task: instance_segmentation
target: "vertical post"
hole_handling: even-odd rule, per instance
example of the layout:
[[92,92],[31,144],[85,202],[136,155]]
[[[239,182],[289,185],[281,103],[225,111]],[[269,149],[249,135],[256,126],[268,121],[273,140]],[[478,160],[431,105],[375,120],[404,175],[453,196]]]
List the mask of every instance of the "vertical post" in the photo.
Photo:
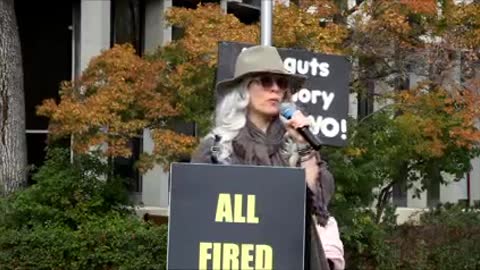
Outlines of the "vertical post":
[[261,0],[261,45],[266,46],[271,46],[272,44],[272,4],[273,0]]
[[86,69],[91,58],[98,55],[102,50],[110,48],[111,42],[111,0],[99,1],[81,0],[80,15],[80,68],[81,72]]
[[228,2],[227,0],[220,0],[220,6],[222,11],[226,14],[227,14],[228,5],[227,1]]

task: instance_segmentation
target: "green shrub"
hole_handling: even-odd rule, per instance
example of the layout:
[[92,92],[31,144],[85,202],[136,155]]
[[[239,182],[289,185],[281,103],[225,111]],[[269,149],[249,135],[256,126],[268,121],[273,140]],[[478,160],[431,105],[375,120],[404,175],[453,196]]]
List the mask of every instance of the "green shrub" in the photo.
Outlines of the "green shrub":
[[165,269],[166,243],[167,231],[165,226],[160,227],[141,221],[128,207],[127,194],[122,181],[112,176],[107,165],[93,156],[78,156],[72,164],[67,150],[56,149],[49,151],[47,160],[34,177],[35,184],[0,201],[0,269]]
[[416,226],[408,225],[400,226],[392,237],[396,248],[400,258],[397,263],[397,269],[480,269],[480,247],[477,242],[480,241],[480,227],[451,227],[447,225],[436,225],[424,225]]
[[446,225],[450,227],[457,227],[480,226],[480,213],[479,209],[471,208],[465,208],[464,205],[458,204],[448,204],[439,205],[435,208],[431,209],[423,214],[420,218],[421,224],[430,225]]
[[[347,269],[377,269],[381,270],[400,269],[423,270],[472,269],[480,269],[480,212],[469,209],[464,209],[460,206],[444,205],[426,213],[421,216],[419,225],[407,224],[396,226],[391,223],[391,217],[386,219],[387,223],[377,224],[373,222],[373,214],[368,211],[357,211],[348,226],[342,226],[342,238],[344,242],[347,262]],[[390,210],[386,212],[391,214]]]
[[0,229],[0,269],[165,269],[166,256],[166,227],[155,226],[145,223],[134,217],[126,217],[113,214],[84,223],[79,229],[73,230],[67,226],[63,226],[58,224],[45,226],[37,225],[29,229]]
[[125,206],[128,205],[127,193],[120,179],[113,177],[108,177],[108,166],[103,162],[94,156],[87,155],[83,156],[77,156],[73,164],[70,162],[68,149],[54,149],[49,151],[45,165],[40,168],[33,178],[36,183],[30,187],[9,197],[1,203],[3,215],[0,219],[0,224],[9,227],[28,227],[39,224],[44,225],[52,223],[57,223],[69,226],[74,229],[79,224],[93,217],[106,214],[111,211],[126,213]]
[[410,225],[405,225],[399,226],[393,238],[396,242],[398,246],[398,252],[402,255],[402,259],[398,264],[404,269],[480,269],[480,230],[480,212],[473,209],[465,208],[461,205],[445,204],[447,205],[440,205],[436,208],[424,213],[420,218],[420,225],[416,226]]
[[341,237],[344,243],[345,257],[347,265],[347,269],[394,269],[395,254],[393,248],[387,239],[389,234],[394,228],[390,223],[386,223],[379,224],[375,223],[375,213],[369,210],[359,211],[354,212],[352,218],[349,222],[341,223]]

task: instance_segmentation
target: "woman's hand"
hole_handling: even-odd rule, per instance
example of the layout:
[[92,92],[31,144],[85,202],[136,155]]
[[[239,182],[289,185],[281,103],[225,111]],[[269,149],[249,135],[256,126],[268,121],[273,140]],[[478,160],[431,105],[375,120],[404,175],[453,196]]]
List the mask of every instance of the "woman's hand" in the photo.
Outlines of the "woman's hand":
[[[300,166],[305,169],[306,182],[309,187],[311,191],[315,193],[317,191],[316,184],[318,180],[319,168],[317,162],[316,154],[312,152],[311,154],[308,154],[308,158],[305,159],[301,158]],[[307,142],[303,137],[296,129],[309,125],[310,123],[309,119],[297,110],[292,116],[292,118],[286,122],[286,128],[289,135],[297,144],[306,144]]]
[[296,129],[301,127],[308,126],[310,123],[309,119],[305,116],[303,115],[301,111],[297,110],[298,111],[295,111],[291,118],[287,121],[285,126],[290,137],[298,144],[303,144],[307,143],[305,139],[303,137]]

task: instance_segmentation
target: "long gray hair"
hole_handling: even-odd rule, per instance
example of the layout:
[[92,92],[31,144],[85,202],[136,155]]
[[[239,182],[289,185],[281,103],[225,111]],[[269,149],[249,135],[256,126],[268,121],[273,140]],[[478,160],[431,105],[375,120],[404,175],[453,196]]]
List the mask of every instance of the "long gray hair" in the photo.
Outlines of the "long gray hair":
[[[237,136],[240,130],[245,126],[247,119],[247,112],[250,99],[248,88],[248,86],[252,79],[250,78],[246,78],[240,83],[232,87],[221,99],[217,104],[215,114],[215,125],[212,130],[204,139],[214,138],[215,135],[220,136],[221,139],[218,144],[219,150],[217,158],[220,163],[230,164],[230,158],[233,152],[232,143],[233,139]],[[295,165],[298,159],[297,148],[291,139],[286,138],[283,148],[291,167]]]

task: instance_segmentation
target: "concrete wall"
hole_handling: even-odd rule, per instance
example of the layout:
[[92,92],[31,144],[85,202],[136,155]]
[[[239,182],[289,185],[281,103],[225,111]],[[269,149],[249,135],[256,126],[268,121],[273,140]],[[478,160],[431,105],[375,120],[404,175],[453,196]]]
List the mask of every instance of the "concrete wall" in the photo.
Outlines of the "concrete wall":
[[470,195],[471,199],[470,203],[472,204],[477,201],[478,203],[480,200],[480,158],[476,158],[471,161],[471,162],[473,169],[470,174],[470,178],[471,182],[470,187]]
[[[162,167],[157,165],[142,176],[142,198],[141,198],[143,205],[153,208],[167,208],[168,206],[169,177],[168,173],[164,171]],[[153,142],[149,130],[144,130],[143,145],[145,152],[150,153],[153,149]]]
[[[165,13],[172,5],[172,0],[147,0],[145,14],[145,45],[144,49],[145,53],[151,52],[160,46],[164,46],[170,42],[172,38],[172,29],[165,21]],[[161,215],[165,215],[168,207],[168,194],[169,188],[168,181],[169,177],[168,173],[164,171],[162,167],[157,165],[151,170],[146,173],[142,176],[142,193],[141,200],[148,212]],[[153,149],[153,142],[150,134],[150,130],[144,130],[143,141],[143,148],[145,152],[150,153]]]
[[447,176],[446,179],[450,178],[447,185],[441,185],[440,188],[440,201],[443,203],[456,203],[460,200],[465,200],[468,198],[467,189],[467,181],[466,177],[464,177],[459,181],[453,181],[453,176]]
[[80,69],[83,71],[88,65],[91,58],[98,55],[103,50],[110,48],[110,37],[111,29],[110,24],[111,4],[110,0],[104,0],[100,1],[92,0],[81,0],[81,17],[80,24],[81,22],[80,37]]
[[147,0],[145,3],[145,35],[144,39],[145,43],[144,50],[146,53],[151,52],[160,46],[166,45],[172,38],[172,30],[170,26],[168,26],[165,20],[165,12],[168,8],[172,6],[172,0]]

